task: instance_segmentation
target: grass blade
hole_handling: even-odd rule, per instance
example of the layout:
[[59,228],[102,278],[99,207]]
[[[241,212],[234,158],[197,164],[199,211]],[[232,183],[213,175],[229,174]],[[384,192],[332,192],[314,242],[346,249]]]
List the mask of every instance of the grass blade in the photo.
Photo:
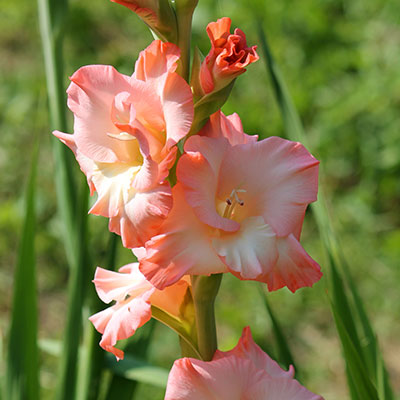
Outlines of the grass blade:
[[[157,367],[151,367],[145,362],[153,335],[155,326],[155,320],[151,319],[148,323],[135,333],[134,337],[125,349],[125,358],[117,363],[114,356],[108,353],[106,360],[106,364],[112,369],[113,375],[112,379],[108,388],[106,399],[107,400],[132,399],[139,382],[148,383],[157,386],[165,387],[163,383],[165,379],[165,371]],[[160,382],[156,381],[160,378]]]
[[89,190],[86,182],[82,181],[81,197],[79,203],[78,214],[80,218],[74,237],[76,238],[76,260],[70,271],[68,286],[67,318],[64,336],[63,349],[60,365],[60,372],[56,398],[60,400],[65,400],[75,398],[75,393],[77,377],[78,352],[81,337],[83,304],[85,295],[84,290],[87,286],[87,278],[91,270],[90,263],[87,251],[88,246],[87,239],[87,215]]
[[378,400],[378,395],[376,389],[369,378],[368,371],[363,360],[360,356],[360,354],[354,346],[352,341],[344,324],[340,314],[336,310],[336,309],[332,303],[332,311],[343,348],[347,366],[353,387],[357,394],[357,398],[361,400]]
[[[101,338],[101,334],[95,330],[91,323],[87,320],[84,344],[84,350],[80,362],[79,375],[78,379],[77,400],[94,400],[98,399],[101,375],[104,367],[104,351],[99,345]],[[107,247],[107,257],[106,268],[111,269],[115,266],[118,246],[119,238],[116,234],[110,233],[109,243]],[[90,316],[104,308],[104,304],[99,298],[91,282],[92,287],[89,289],[91,305],[90,310]]]
[[284,333],[269,303],[266,295],[261,285],[259,285],[259,291],[264,303],[266,309],[269,316],[271,320],[273,330],[276,342],[278,354],[278,362],[288,369],[292,364],[295,368],[297,378],[299,378],[299,371],[296,366],[292,355],[290,349],[288,342],[285,337]]
[[[63,34],[62,36],[63,15],[66,18],[67,0],[59,0],[55,2],[48,0],[38,0],[38,13],[46,76],[50,120],[51,130],[56,129],[67,132],[66,106],[66,100],[64,84],[64,77],[62,53]],[[62,218],[64,229],[64,243],[69,264],[73,265],[77,257],[75,253],[76,249],[74,242],[74,233],[76,229],[75,206],[77,202],[77,196],[73,173],[75,165],[71,151],[57,139],[52,137],[53,155],[55,162],[55,181],[57,194],[58,210]]]
[[[115,374],[129,380],[133,380],[144,383],[150,384],[158,387],[165,388],[167,382],[169,371],[166,369],[159,367],[153,366],[144,361],[139,358],[128,355],[122,360],[116,363],[115,357],[111,354],[106,354],[106,364],[111,370]],[[112,397],[108,397],[109,400],[114,399],[120,399],[121,397],[114,396]]]
[[27,399],[34,400],[39,399],[39,378],[38,371],[39,367],[37,337],[37,320],[38,316],[37,305],[36,277],[34,244],[35,240],[35,227],[36,223],[35,208],[36,174],[38,151],[38,142],[36,142],[33,155],[25,202],[25,215],[15,271],[12,312],[8,346],[6,378],[6,398],[12,400]]
[[[67,257],[70,267],[70,274],[68,288],[67,318],[65,331],[56,398],[60,400],[75,398],[78,352],[81,330],[85,283],[90,271],[88,259],[87,240],[87,224],[88,190],[87,186],[83,179],[79,199],[75,191],[75,185],[72,172],[76,166],[72,162],[72,153],[61,143],[53,138],[54,147],[55,173],[58,207],[65,229],[64,240]],[[66,131],[64,80],[62,54],[63,28],[68,4],[67,0],[54,1],[50,0],[38,0],[39,22],[42,40],[49,101],[51,125],[53,129],[55,128]]]
[[[349,386],[352,394],[356,391],[360,396],[360,390],[372,391],[370,383],[376,381],[381,377],[385,400],[392,400],[393,396],[385,366],[377,344],[376,338],[349,270],[344,258],[337,240],[333,232],[322,192],[317,203],[312,203],[312,208],[326,250],[330,272],[328,277],[332,300],[332,310],[345,354],[349,355],[355,352],[357,356],[346,360],[348,372]],[[282,116],[287,137],[292,140],[306,142],[306,137],[300,119],[292,101],[285,83],[279,69],[274,60],[266,39],[261,23],[259,23],[259,36],[261,43],[261,47],[266,59],[267,67],[274,91]],[[365,380],[364,374],[360,383],[365,386],[361,389],[353,384],[355,372],[358,361],[369,366],[368,373],[369,381]],[[362,347],[360,337],[355,323],[359,323],[358,330],[362,331],[367,341],[367,346]],[[349,302],[341,274],[343,274],[350,291],[352,303]],[[359,399],[364,400],[364,396]]]

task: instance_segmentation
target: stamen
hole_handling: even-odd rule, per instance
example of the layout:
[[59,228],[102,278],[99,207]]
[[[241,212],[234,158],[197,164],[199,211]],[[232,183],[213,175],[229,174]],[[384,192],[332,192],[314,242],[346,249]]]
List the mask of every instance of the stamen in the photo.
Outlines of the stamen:
[[226,199],[227,206],[226,206],[223,214],[223,218],[231,218],[234,212],[234,211],[236,204],[240,204],[238,205],[243,206],[245,204],[243,200],[239,198],[238,193],[244,193],[247,191],[243,189],[233,189],[231,193],[229,198]]

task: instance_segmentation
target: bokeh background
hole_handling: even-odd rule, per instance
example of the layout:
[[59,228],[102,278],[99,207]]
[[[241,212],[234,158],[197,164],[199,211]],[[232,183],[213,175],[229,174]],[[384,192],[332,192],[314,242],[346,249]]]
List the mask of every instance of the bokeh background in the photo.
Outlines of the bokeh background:
[[[278,1],[252,0],[200,0],[194,19],[194,43],[206,54],[210,47],[205,31],[207,23],[223,16],[231,16],[234,25],[245,31],[250,45],[259,43],[256,20],[261,20],[277,62],[280,66],[306,129],[310,150],[321,162],[321,183],[329,201],[330,213],[353,275],[377,334],[395,390],[400,393],[400,59],[400,3],[396,0],[284,0]],[[38,226],[36,244],[40,302],[39,338],[61,339],[63,335],[68,269],[61,238],[61,222],[57,214],[44,68],[35,2],[24,0],[13,2],[0,0],[0,295],[1,335],[6,335],[10,310],[14,267],[23,218],[22,200],[35,137],[40,139],[38,190]],[[267,296],[288,338],[304,384],[329,400],[348,399],[343,357],[329,307],[324,277],[313,289],[305,288],[293,294],[284,288]],[[81,66],[88,64],[112,64],[122,73],[131,74],[139,51],[150,43],[152,36],[142,22],[129,10],[105,0],[80,1],[71,0],[65,35],[65,89],[68,85],[68,76]],[[270,322],[256,284],[252,282],[240,282],[232,276],[225,276],[217,302],[218,331],[221,350],[228,350],[236,344],[243,326],[250,325],[257,342],[273,356],[276,350]],[[264,137],[283,134],[283,126],[265,67],[263,57],[236,81],[230,100],[224,107],[225,113],[237,112],[241,117],[246,132]],[[177,337],[157,322],[149,357],[154,364],[169,368],[179,353]],[[90,216],[90,245],[94,264],[103,266],[108,235],[106,219]],[[307,251],[324,267],[323,249],[312,215],[307,215],[302,242]],[[54,390],[56,358],[41,352],[43,399],[51,399]],[[141,384],[137,395],[139,399],[157,399],[163,397],[163,390]],[[118,267],[132,261],[132,254],[121,247],[118,254]]]

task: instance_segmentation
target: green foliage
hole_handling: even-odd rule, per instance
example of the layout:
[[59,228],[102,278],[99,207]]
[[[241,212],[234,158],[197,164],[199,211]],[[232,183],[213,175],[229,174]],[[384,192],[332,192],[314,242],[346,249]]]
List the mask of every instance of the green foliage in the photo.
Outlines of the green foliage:
[[[312,205],[327,255],[327,263],[330,268],[329,285],[332,310],[343,349],[347,370],[349,387],[353,400],[370,399],[378,399],[378,395],[375,387],[378,377],[380,377],[380,393],[385,397],[381,399],[392,399],[393,397],[383,360],[376,342],[375,335],[365,312],[363,304],[349,271],[349,267],[342,256],[341,251],[331,227],[323,196],[320,196],[319,202]],[[266,57],[268,70],[272,81],[277,99],[282,115],[287,136],[291,139],[306,142],[306,138],[299,118],[294,107],[278,67],[275,63],[263,31],[259,24],[262,49]],[[340,271],[344,271],[354,302],[354,307],[351,307],[346,294]],[[367,345],[362,347],[361,337],[355,324],[356,322],[360,323],[367,340]],[[377,355],[380,361],[377,364]]]
[[260,284],[259,290],[267,312],[271,321],[272,329],[274,334],[278,357],[277,356],[277,361],[283,366],[287,369],[292,365],[295,369],[296,373],[296,378],[299,379],[300,372],[298,367],[296,367],[288,341],[282,329],[280,324],[273,311],[265,294],[262,286]]
[[9,334],[8,349],[6,369],[6,386],[5,395],[8,400],[39,400],[39,367],[37,337],[38,314],[37,307],[37,290],[35,256],[35,228],[36,224],[35,201],[37,160],[39,147],[37,140],[34,150],[26,193],[25,206],[25,215],[15,271],[12,316]]

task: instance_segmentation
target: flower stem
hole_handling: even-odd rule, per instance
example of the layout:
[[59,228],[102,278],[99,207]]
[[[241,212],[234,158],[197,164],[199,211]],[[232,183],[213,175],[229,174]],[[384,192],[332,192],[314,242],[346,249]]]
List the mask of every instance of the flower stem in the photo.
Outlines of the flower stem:
[[181,52],[180,62],[178,66],[178,73],[189,83],[190,67],[190,56],[191,38],[192,18],[194,10],[197,4],[198,0],[175,0],[175,9],[177,18],[178,30],[178,47],[180,48]]
[[215,274],[208,277],[206,276],[192,276],[192,281],[193,297],[195,309],[198,345],[198,349],[203,360],[207,362],[211,360],[217,348],[217,339],[215,319],[214,304],[220,285],[222,277],[222,274]]

